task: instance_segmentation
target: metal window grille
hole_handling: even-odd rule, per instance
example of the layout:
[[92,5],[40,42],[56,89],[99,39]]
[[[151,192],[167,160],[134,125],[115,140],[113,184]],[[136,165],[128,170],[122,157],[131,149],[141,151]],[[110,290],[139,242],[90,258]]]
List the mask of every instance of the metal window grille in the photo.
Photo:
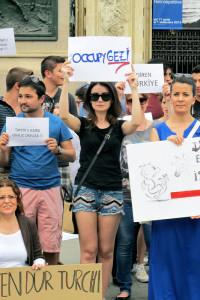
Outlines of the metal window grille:
[[168,60],[173,65],[174,73],[191,73],[193,67],[200,63],[200,30],[152,30],[152,58],[164,58]]

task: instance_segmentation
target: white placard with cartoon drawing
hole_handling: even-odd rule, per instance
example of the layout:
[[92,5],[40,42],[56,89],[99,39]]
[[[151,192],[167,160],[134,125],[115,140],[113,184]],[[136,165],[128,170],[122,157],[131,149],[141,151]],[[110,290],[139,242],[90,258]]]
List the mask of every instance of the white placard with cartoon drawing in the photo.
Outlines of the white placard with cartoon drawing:
[[185,139],[183,145],[177,147],[173,142],[166,141],[136,144],[127,145],[127,150],[129,171],[134,220],[135,222],[139,222],[163,219],[165,219],[194,216],[200,215],[200,138],[195,138],[191,139]]

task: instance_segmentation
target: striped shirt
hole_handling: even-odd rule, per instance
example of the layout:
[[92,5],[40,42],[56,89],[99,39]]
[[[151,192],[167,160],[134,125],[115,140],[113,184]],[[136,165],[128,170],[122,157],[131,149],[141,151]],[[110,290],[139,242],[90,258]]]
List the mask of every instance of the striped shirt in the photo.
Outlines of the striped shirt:
[[[2,96],[0,96],[0,132],[2,131],[3,127],[6,122],[6,117],[14,117],[16,116],[15,112],[11,106],[4,101]],[[11,152],[10,160],[7,166],[5,167],[9,169],[11,164],[12,158],[12,154]]]

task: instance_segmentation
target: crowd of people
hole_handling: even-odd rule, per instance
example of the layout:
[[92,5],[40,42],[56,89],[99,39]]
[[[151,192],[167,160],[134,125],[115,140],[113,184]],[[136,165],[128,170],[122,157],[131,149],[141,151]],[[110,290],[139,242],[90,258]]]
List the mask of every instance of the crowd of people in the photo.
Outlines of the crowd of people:
[[[60,264],[60,250],[62,235],[62,221],[63,205],[60,193],[61,184],[69,191],[69,195],[78,188],[74,201],[73,210],[76,217],[79,235],[81,264],[102,263],[102,297],[105,299],[111,275],[121,290],[115,299],[129,299],[131,295],[132,279],[131,272],[136,255],[136,279],[142,282],[149,282],[148,300],[200,300],[199,271],[198,267],[200,244],[199,240],[200,228],[199,216],[184,218],[154,221],[152,225],[134,223],[133,216],[128,166],[127,161],[126,145],[154,141],[168,140],[178,146],[190,135],[191,129],[196,128],[193,137],[200,137],[200,129],[196,124],[200,114],[200,66],[196,66],[192,71],[191,76],[174,76],[171,64],[163,59],[151,59],[148,63],[163,63],[164,73],[163,94],[138,94],[138,79],[133,66],[131,72],[124,75],[132,93],[124,95],[125,86],[124,82],[113,83],[109,82],[97,82],[85,83],[75,91],[75,99],[69,92],[69,79],[75,71],[69,62],[58,56],[47,56],[41,63],[42,80],[35,76],[33,70],[16,67],[9,71],[6,78],[6,94],[0,98],[0,171],[1,175],[0,184],[0,268],[32,266],[35,271],[43,266]],[[33,118],[49,118],[49,138],[45,139],[45,145],[31,146],[9,146],[9,136],[6,130],[6,117]],[[70,172],[69,162],[75,162],[76,154],[72,144],[72,130],[76,133],[80,140],[80,164],[73,187]],[[97,151],[99,156],[80,187],[80,183]],[[149,276],[144,267],[144,258],[146,252],[149,257]],[[108,137],[102,149],[98,151],[105,137]],[[151,112],[153,119],[148,119],[145,112]]]

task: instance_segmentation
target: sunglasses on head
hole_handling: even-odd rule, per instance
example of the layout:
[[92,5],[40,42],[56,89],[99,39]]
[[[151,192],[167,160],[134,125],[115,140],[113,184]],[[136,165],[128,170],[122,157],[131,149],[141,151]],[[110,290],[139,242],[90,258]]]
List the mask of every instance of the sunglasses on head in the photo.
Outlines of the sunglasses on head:
[[36,76],[28,76],[30,75],[27,76],[23,79],[29,79],[33,82],[35,83],[39,83],[40,81],[40,79]]
[[95,102],[99,100],[99,97],[101,97],[103,101],[107,102],[111,100],[111,95],[108,93],[99,94],[97,93],[94,93],[90,94],[90,98],[92,102],[93,101]]

